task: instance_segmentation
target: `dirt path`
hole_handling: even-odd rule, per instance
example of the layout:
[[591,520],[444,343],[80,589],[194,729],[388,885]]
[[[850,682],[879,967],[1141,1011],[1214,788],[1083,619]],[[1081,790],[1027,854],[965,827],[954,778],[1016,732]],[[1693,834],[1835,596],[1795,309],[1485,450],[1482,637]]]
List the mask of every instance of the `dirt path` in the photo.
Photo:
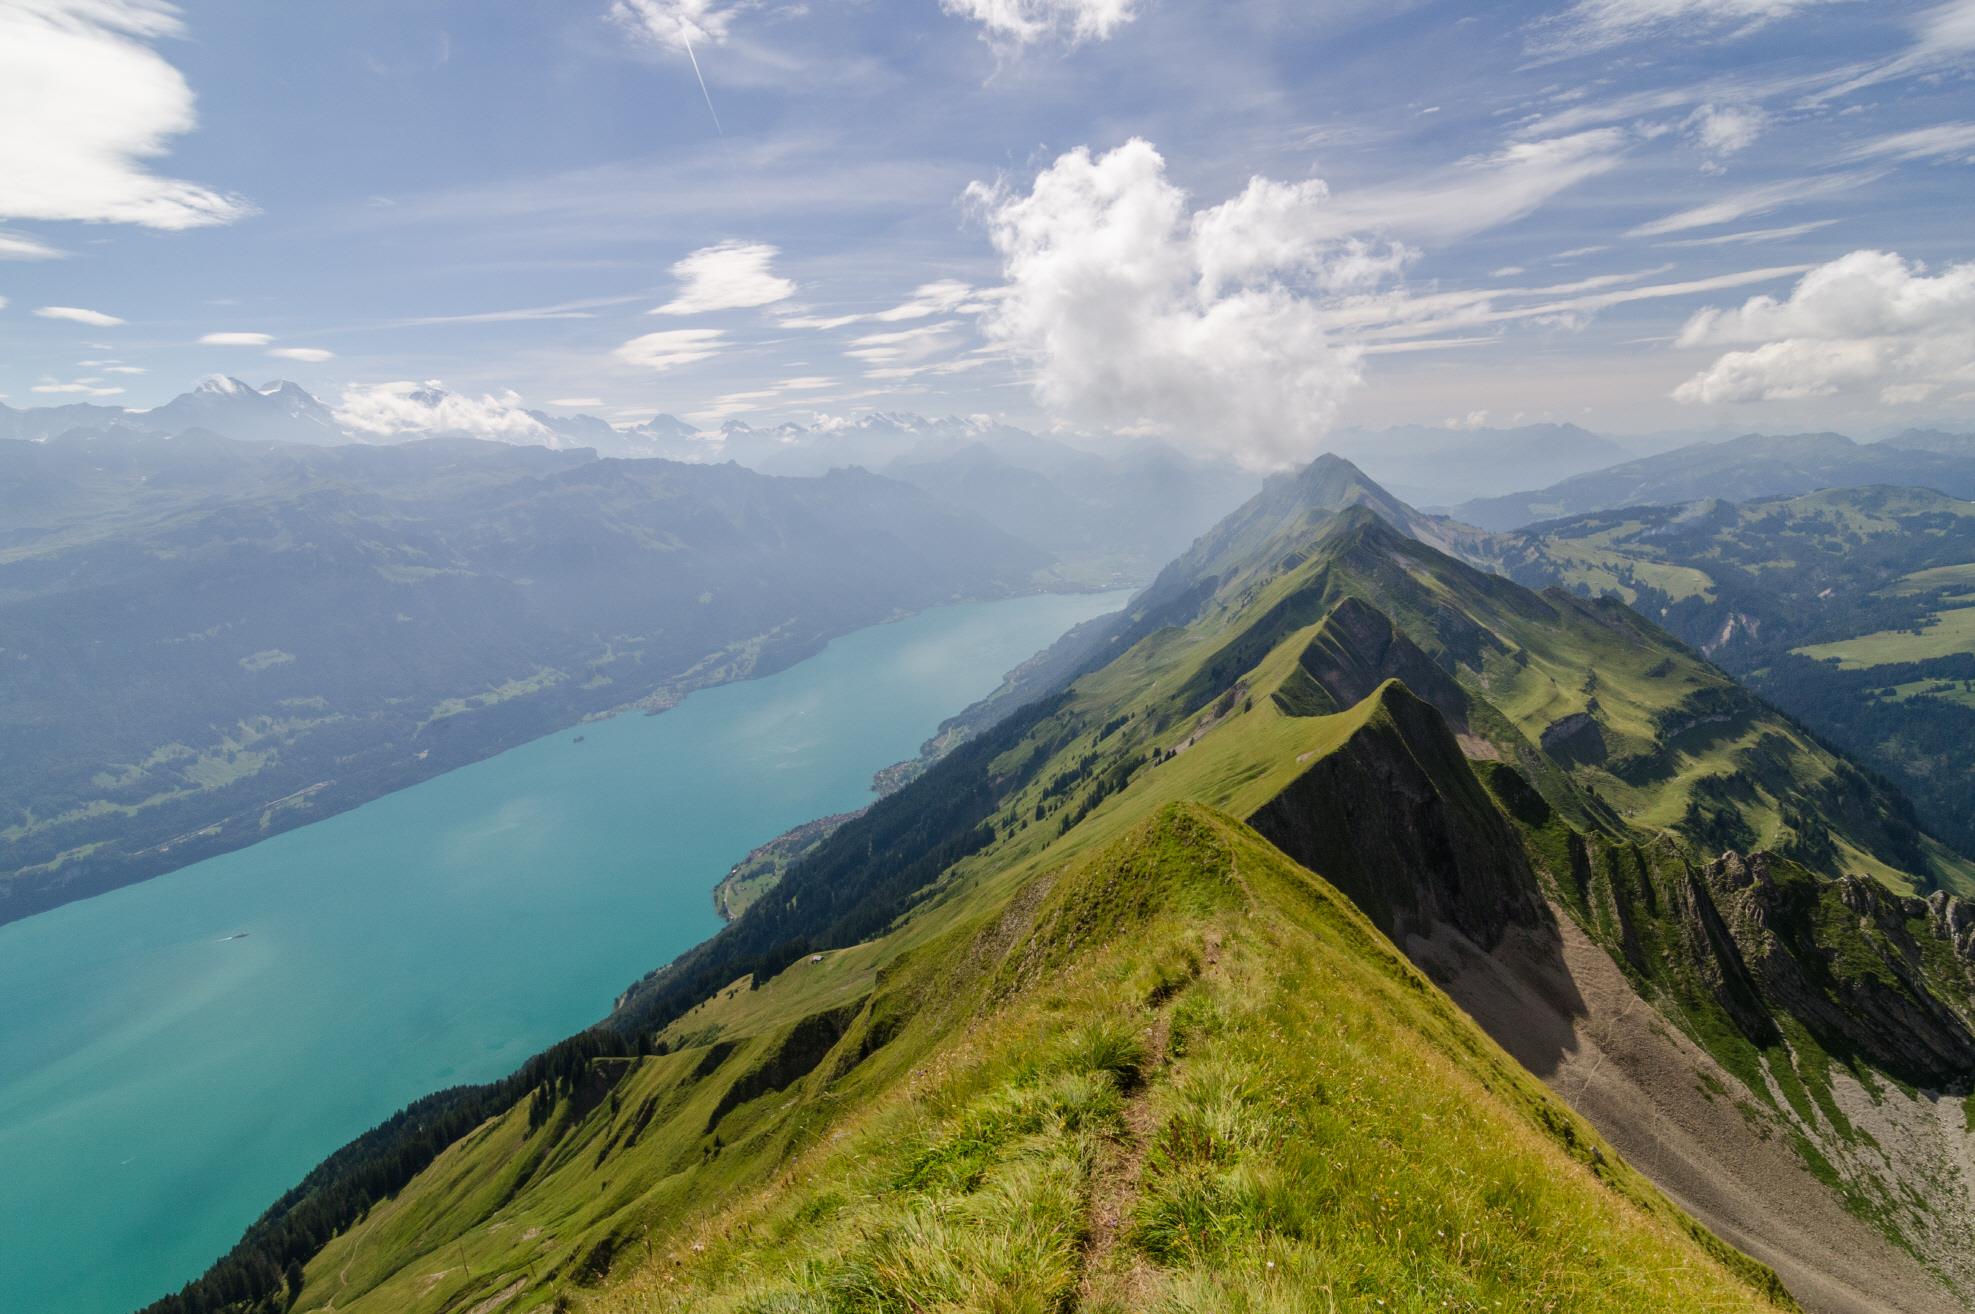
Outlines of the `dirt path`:
[[[1145,1032],[1146,1071],[1127,1097],[1123,1114],[1124,1136],[1104,1149],[1092,1173],[1087,1210],[1089,1230],[1077,1300],[1079,1309],[1101,1302],[1133,1310],[1147,1308],[1154,1271],[1141,1257],[1120,1255],[1132,1205],[1138,1195],[1148,1151],[1159,1124],[1152,1097],[1156,1083],[1169,1066],[1174,1001],[1168,1001],[1159,1008]],[[1219,931],[1209,931],[1203,939],[1203,976],[1215,975],[1219,966],[1223,939]]]

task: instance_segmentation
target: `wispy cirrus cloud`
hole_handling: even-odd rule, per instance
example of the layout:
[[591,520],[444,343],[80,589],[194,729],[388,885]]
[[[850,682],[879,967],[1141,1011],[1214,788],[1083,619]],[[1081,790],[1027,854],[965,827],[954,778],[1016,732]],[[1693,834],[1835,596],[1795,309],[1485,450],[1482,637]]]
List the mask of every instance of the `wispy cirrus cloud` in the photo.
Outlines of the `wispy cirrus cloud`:
[[198,345],[248,347],[265,346],[273,342],[272,335],[259,332],[237,331],[217,331],[204,334],[198,340]]
[[87,308],[64,306],[45,306],[36,309],[33,313],[41,318],[74,322],[94,327],[113,327],[125,324],[125,320],[117,316]]
[[778,321],[782,327],[800,329],[833,329],[864,322],[894,323],[926,318],[936,315],[980,309],[979,293],[968,283],[948,279],[919,285],[907,300],[884,310],[833,315],[798,314],[785,317]]
[[1777,209],[1848,192],[1878,180],[1883,174],[1875,172],[1850,172],[1779,181],[1727,193],[1705,203],[1633,227],[1626,232],[1627,237],[1653,237],[1719,225],[1766,214]]
[[1906,162],[1928,159],[1975,161],[1975,123],[1955,122],[1938,124],[1882,136],[1859,144],[1844,152],[1843,158],[1850,161],[1881,159]]
[[1686,33],[1733,37],[1746,35],[1773,23],[1841,0],[1577,0],[1560,13],[1535,25],[1529,44],[1533,52],[1547,56],[1590,53],[1637,40]]
[[1824,219],[1789,225],[1769,227],[1698,238],[1670,239],[1656,243],[1657,246],[1669,248],[1701,248],[1723,246],[1756,244],[1788,240],[1824,229],[1838,222],[1834,219]]
[[62,258],[66,253],[29,235],[15,231],[0,230],[0,260],[45,260]]

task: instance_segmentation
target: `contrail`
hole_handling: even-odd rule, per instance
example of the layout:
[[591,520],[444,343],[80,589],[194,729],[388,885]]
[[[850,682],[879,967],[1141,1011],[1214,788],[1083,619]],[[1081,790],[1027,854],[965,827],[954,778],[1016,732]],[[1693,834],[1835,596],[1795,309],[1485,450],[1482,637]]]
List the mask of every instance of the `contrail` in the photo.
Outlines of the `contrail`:
[[687,52],[711,116],[716,126],[716,130],[724,139],[724,129],[721,125],[691,43],[686,22],[682,17],[679,21],[682,44]]

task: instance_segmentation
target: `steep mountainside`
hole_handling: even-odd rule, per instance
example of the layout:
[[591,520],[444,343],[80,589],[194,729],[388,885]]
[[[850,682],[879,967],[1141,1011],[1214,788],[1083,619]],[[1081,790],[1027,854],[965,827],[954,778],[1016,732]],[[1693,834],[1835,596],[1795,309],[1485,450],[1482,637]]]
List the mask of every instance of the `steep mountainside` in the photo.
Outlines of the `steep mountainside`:
[[1469,1309],[1956,1310],[1975,1289],[1965,1238],[1975,1178],[1961,1103],[1975,1077],[1975,918],[1969,865],[1898,821],[1896,798],[1623,606],[1528,590],[1452,560],[1381,519],[1377,492],[1340,461],[1267,489],[1142,595],[1068,684],[980,733],[787,868],[724,932],[630,988],[612,1018],[499,1086],[439,1095],[339,1154],[259,1222],[233,1257],[161,1312],[276,1305],[339,1310]]
[[1809,726],[1898,783],[1914,800],[1923,824],[1967,852],[1975,853],[1975,822],[1966,805],[1975,789],[1975,632],[1975,504],[1926,490],[1872,487],[1734,504],[1711,500],[1673,508],[1631,508],[1579,517],[1524,532],[1464,543],[1466,551],[1524,582],[1619,596]]
[[1881,484],[1928,488],[1959,498],[1975,497],[1975,453],[1907,449],[1890,443],[1863,445],[1836,433],[1780,436],[1749,435],[1722,443],[1701,443],[1564,480],[1540,491],[1469,500],[1453,508],[1457,520],[1492,530],[1510,530],[1544,521],[1621,507],[1684,504],[1713,497],[1733,501],[1804,494],[1822,489]]
[[171,440],[118,431],[0,449],[0,740],[0,919],[10,919],[253,841],[607,709],[665,704],[690,688],[785,666],[831,637],[927,605],[1024,589],[1046,556],[906,485],[856,471],[810,480],[768,478],[739,468],[624,461],[459,440],[381,448],[248,446],[196,432]]

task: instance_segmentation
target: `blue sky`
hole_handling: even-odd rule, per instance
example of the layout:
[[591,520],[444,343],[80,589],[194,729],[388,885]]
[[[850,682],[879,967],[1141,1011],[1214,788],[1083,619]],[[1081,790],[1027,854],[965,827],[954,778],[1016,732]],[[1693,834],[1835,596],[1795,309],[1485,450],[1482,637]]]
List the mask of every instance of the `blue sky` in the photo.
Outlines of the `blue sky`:
[[1553,0],[1539,4],[1126,0],[359,0],[307,5],[248,0],[0,0],[0,257],[0,391],[14,407],[88,399],[152,406],[208,373],[292,378],[360,420],[393,397],[377,385],[432,378],[488,409],[565,402],[623,423],[663,410],[711,423],[883,407],[1165,435],[1260,466],[1307,456],[1331,425],[1560,419],[1608,429],[1869,427],[1974,416],[1975,0]]

